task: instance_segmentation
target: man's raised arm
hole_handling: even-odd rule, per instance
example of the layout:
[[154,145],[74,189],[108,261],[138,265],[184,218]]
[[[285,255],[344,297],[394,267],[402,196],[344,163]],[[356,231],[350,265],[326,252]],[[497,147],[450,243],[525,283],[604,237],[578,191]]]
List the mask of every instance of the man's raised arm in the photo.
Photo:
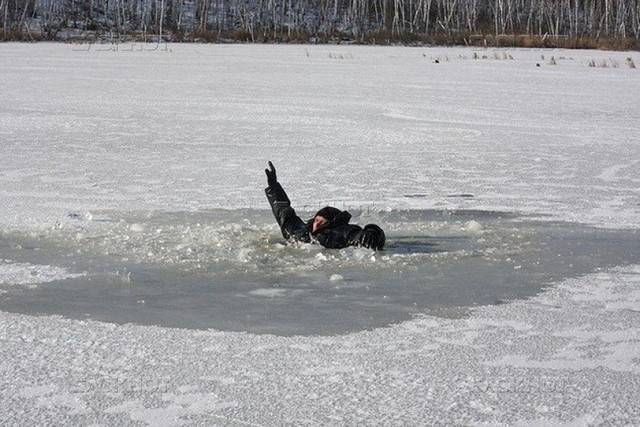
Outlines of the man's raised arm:
[[265,190],[266,195],[272,209],[273,213],[285,239],[293,239],[308,243],[310,238],[306,225],[297,215],[291,205],[290,201],[285,191],[277,180],[276,171],[271,161],[268,164],[269,168],[264,170],[267,176],[268,186]]

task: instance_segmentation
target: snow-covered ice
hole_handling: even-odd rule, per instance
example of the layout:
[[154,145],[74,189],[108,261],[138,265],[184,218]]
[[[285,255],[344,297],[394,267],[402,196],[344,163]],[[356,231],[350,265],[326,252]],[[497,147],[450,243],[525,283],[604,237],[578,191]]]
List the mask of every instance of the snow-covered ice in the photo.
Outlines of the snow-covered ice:
[[[58,280],[85,281],[81,255],[99,249],[126,263],[201,259],[197,241],[165,243],[169,236],[196,236],[183,228],[156,227],[153,218],[164,215],[199,215],[213,209],[266,209],[263,171],[267,159],[273,160],[295,206],[309,212],[324,204],[390,216],[405,209],[444,211],[455,209],[512,213],[540,219],[628,231],[632,236],[640,227],[640,72],[624,66],[626,56],[640,62],[637,52],[509,50],[514,60],[497,60],[493,52],[469,49],[332,46],[169,45],[153,51],[139,45],[110,50],[58,44],[1,44],[0,49],[0,145],[0,235],[10,251],[17,235],[31,241],[80,242],[77,254],[62,252],[57,266],[35,248],[28,260],[2,255],[0,281],[6,290],[45,291]],[[635,263],[559,279],[536,296],[477,307],[455,319],[425,314],[400,323],[344,335],[282,336],[213,330],[194,330],[0,312],[0,418],[6,424],[219,424],[223,425],[326,424],[640,424],[640,330],[640,267]],[[265,233],[263,226],[234,221],[215,229],[194,225],[194,229],[231,238],[242,233]],[[210,252],[250,270],[260,255],[253,246]],[[474,217],[459,228],[476,242],[491,238],[491,227]],[[289,291],[259,286],[250,296],[269,305],[284,299]],[[322,264],[336,255],[299,247],[307,261]],[[349,275],[331,270],[323,277],[332,286],[349,287]],[[274,225],[265,228],[273,248],[287,260],[290,249],[280,245]],[[371,263],[370,254],[355,252],[340,263]],[[135,287],[135,272],[117,271],[117,280]],[[607,68],[588,67],[590,60],[609,63]],[[122,223],[111,224],[112,217],[126,218]]]
[[[207,424],[235,425],[318,424],[516,424],[636,424],[640,416],[637,396],[640,389],[638,321],[640,269],[635,267],[594,274],[565,282],[530,300],[479,308],[467,319],[420,318],[388,328],[337,337],[285,337],[123,325],[0,313],[0,356],[3,379],[1,403],[3,420],[9,424],[42,424],[55,420],[77,424],[128,424],[138,420],[154,425]],[[633,304],[633,309],[617,309],[618,303]]]
[[[0,218],[3,224],[50,224],[70,210],[83,213],[96,208],[186,210],[216,207],[264,207],[263,174],[266,158],[274,161],[280,177],[297,206],[315,207],[324,202],[357,206],[433,208],[458,207],[533,212],[614,227],[639,225],[637,168],[640,161],[638,106],[639,81],[637,68],[588,68],[588,61],[612,58],[621,64],[628,55],[639,61],[637,52],[511,50],[514,60],[472,59],[472,49],[379,48],[375,47],[172,45],[165,51],[89,51],[68,45],[40,44],[33,46],[5,43],[0,50],[2,99],[0,130],[3,144]],[[336,49],[352,54],[344,60],[328,57]],[[546,66],[540,55],[555,56],[559,65]],[[434,64],[431,58],[448,56],[449,60]],[[446,196],[472,194],[473,198]]]

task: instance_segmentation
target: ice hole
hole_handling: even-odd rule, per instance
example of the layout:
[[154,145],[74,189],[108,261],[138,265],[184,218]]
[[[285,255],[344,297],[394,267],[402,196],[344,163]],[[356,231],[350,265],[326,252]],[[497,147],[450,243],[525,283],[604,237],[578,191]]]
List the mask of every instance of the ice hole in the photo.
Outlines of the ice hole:
[[214,329],[290,335],[332,335],[382,327],[423,314],[462,317],[471,307],[530,297],[555,282],[617,265],[637,263],[640,258],[640,237],[635,230],[605,230],[574,223],[536,220],[510,213],[479,211],[429,211],[353,212],[355,224],[378,223],[387,231],[387,249],[378,253],[362,248],[331,250],[308,244],[286,245],[268,210],[214,210],[203,212],[92,212],[92,218],[71,216],[59,226],[36,234],[0,233],[0,267],[14,263],[57,266],[70,272],[70,278],[28,287],[0,284],[0,310],[32,314],[57,314],[73,318],[185,328]]

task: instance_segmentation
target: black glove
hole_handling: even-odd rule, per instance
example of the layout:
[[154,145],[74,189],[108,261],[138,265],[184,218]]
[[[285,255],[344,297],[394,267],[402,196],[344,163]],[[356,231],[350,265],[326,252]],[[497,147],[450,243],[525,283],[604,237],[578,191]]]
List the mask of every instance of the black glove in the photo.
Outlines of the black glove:
[[359,242],[360,246],[376,250],[382,250],[384,246],[386,238],[384,233],[382,229],[378,226],[374,224],[367,224],[364,228],[360,236]]
[[268,184],[270,186],[277,184],[276,170],[271,161],[268,162],[269,169],[265,169],[265,172],[267,176]]

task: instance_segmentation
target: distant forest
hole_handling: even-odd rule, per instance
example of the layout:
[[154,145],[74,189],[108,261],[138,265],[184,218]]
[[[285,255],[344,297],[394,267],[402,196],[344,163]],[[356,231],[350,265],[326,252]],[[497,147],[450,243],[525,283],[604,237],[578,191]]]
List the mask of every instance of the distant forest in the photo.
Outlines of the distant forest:
[[196,41],[305,42],[406,43],[459,44],[503,46],[544,46],[636,48],[640,45],[640,0],[236,0],[0,0],[1,38],[5,40],[62,40],[73,41],[136,40]]

